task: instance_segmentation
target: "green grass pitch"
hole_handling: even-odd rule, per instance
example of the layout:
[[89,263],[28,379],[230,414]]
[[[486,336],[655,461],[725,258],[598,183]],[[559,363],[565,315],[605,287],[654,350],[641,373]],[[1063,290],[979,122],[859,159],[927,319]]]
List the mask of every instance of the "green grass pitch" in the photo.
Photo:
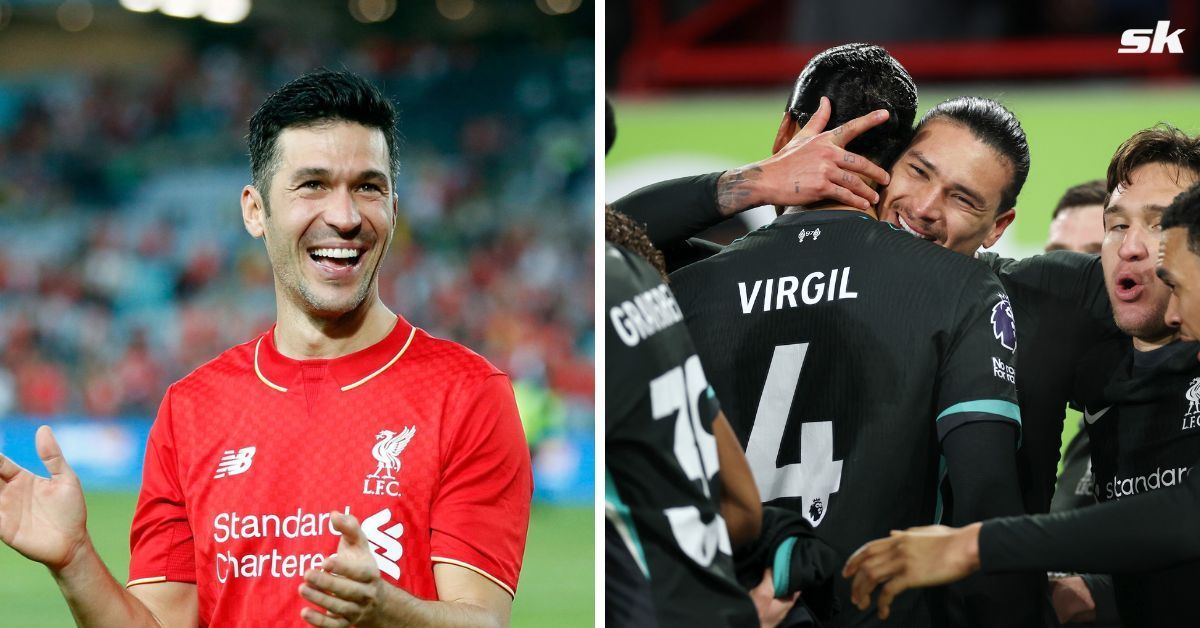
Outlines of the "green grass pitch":
[[[594,517],[592,508],[534,506],[522,573],[513,613],[512,626],[592,626],[594,619]],[[74,622],[55,584],[45,568],[27,560],[0,543],[0,626],[31,628],[74,626]],[[113,574],[123,583],[127,573],[129,559],[128,533],[136,499],[135,493],[93,493],[87,495],[89,526],[95,545]]]

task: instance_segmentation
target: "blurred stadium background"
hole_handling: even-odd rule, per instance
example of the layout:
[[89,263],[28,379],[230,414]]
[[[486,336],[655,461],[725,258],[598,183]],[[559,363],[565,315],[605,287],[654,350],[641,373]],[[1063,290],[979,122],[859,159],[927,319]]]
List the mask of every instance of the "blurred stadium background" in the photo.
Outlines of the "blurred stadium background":
[[[1200,5],[1193,0],[916,0],[844,0],[835,3],[812,0],[609,0],[606,4],[606,83],[616,112],[618,139],[605,161],[605,198],[612,200],[646,184],[670,178],[723,170],[767,157],[794,79],[812,55],[830,46],[859,40],[882,45],[906,66],[919,86],[921,113],[946,98],[962,95],[988,96],[1002,102],[1017,114],[1029,138],[1032,168],[1017,204],[1017,219],[993,250],[1017,258],[1041,252],[1054,206],[1068,186],[1104,176],[1114,149],[1136,131],[1166,121],[1194,134],[1200,131],[1200,36]],[[1158,20],[1170,21],[1170,30],[1186,29],[1180,36],[1183,54],[1117,54],[1124,29],[1154,29]],[[774,219],[770,207],[747,212],[743,223],[719,227],[728,239]],[[1077,430],[1077,419],[1067,418],[1063,443]]]
[[[401,116],[400,224],[380,287],[384,300],[416,325],[472,347],[512,375],[535,462],[536,503],[513,625],[581,626],[593,624],[593,444],[594,4],[573,0],[0,0],[0,279],[0,451],[43,474],[33,449],[33,432],[40,423],[52,424],[87,490],[92,535],[118,581],[127,576],[128,534],[147,429],[167,385],[222,351],[259,333],[275,320],[271,270],[260,244],[245,235],[237,199],[249,177],[245,143],[246,120],[268,92],[312,67],[348,68],[376,80],[397,103]],[[65,605],[45,570],[0,545],[0,626],[71,626]]]

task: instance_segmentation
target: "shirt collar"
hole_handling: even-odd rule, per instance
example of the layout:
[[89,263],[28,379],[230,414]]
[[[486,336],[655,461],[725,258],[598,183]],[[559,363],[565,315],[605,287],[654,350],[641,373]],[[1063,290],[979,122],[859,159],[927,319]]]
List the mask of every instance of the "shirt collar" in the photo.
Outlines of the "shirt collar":
[[275,325],[255,341],[253,361],[256,376],[265,385],[280,392],[287,392],[289,388],[299,384],[301,377],[308,373],[312,376],[330,376],[343,392],[361,386],[394,365],[406,352],[415,336],[416,328],[397,314],[397,320],[392,330],[379,342],[358,351],[337,358],[297,360],[281,355],[274,343]]
[[861,211],[825,209],[823,210],[807,210],[783,214],[777,217],[773,222],[780,225],[795,225],[821,223],[852,219],[869,220],[875,221],[871,217]]

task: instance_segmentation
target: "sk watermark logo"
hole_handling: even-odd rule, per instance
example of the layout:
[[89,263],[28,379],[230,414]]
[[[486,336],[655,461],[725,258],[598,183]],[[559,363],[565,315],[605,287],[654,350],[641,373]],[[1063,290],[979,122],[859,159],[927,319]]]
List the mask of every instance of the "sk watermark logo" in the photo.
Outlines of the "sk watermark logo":
[[377,443],[373,447],[371,452],[377,463],[376,471],[370,474],[364,479],[363,494],[370,495],[400,497],[399,482],[394,479],[393,471],[398,472],[401,466],[399,457],[415,434],[415,426],[411,426],[398,433],[388,430],[381,430],[376,436]]
[[1165,51],[1174,54],[1183,54],[1183,49],[1179,36],[1187,29],[1170,30],[1170,21],[1158,21],[1154,29],[1128,29],[1123,32],[1121,38],[1121,46],[1117,52],[1124,54],[1140,54],[1148,52],[1152,54],[1160,54]]

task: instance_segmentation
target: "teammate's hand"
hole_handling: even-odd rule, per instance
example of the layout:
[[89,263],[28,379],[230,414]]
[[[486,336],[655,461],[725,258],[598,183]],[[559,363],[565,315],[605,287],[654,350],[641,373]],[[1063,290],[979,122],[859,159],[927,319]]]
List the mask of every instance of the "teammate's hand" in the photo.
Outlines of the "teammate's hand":
[[50,474],[49,478],[38,477],[0,454],[0,539],[25,557],[45,565],[55,572],[62,571],[87,543],[86,520],[86,505],[79,480],[67,463],[48,426],[41,426],[36,433],[36,446],[38,454]]
[[795,604],[800,595],[798,591],[789,596],[782,599],[776,598],[773,585],[773,572],[771,568],[766,568],[762,581],[749,592],[758,613],[761,628],[773,628],[783,621]]
[[1075,575],[1062,578],[1052,578],[1050,582],[1051,602],[1060,623],[1093,623],[1096,619],[1096,607],[1091,591],[1082,576]]
[[718,184],[718,200],[723,214],[730,215],[758,205],[790,206],[811,204],[823,200],[831,200],[864,210],[878,202],[880,196],[857,175],[862,175],[885,186],[890,180],[888,173],[868,159],[846,150],[844,146],[864,132],[886,121],[890,114],[885,110],[877,110],[849,121],[833,130],[824,131],[832,112],[827,98],[822,97],[818,109],[803,128],[774,155],[748,166],[729,171],[722,176]]
[[866,610],[870,605],[871,594],[879,585],[883,585],[877,600],[879,619],[886,619],[890,613],[890,606],[896,595],[909,588],[934,586],[951,583],[964,578],[979,569],[978,548],[979,522],[962,528],[952,528],[944,526],[927,526],[911,528],[904,531],[891,531],[891,536],[866,543],[850,557],[842,571],[843,578],[853,577],[851,600],[860,610]]
[[330,514],[333,527],[342,534],[336,553],[324,562],[321,569],[309,569],[299,590],[301,596],[321,609],[304,608],[301,612],[302,619],[313,626],[341,628],[370,621],[386,585],[379,575],[379,569],[367,540],[357,520],[351,515],[335,511]]

